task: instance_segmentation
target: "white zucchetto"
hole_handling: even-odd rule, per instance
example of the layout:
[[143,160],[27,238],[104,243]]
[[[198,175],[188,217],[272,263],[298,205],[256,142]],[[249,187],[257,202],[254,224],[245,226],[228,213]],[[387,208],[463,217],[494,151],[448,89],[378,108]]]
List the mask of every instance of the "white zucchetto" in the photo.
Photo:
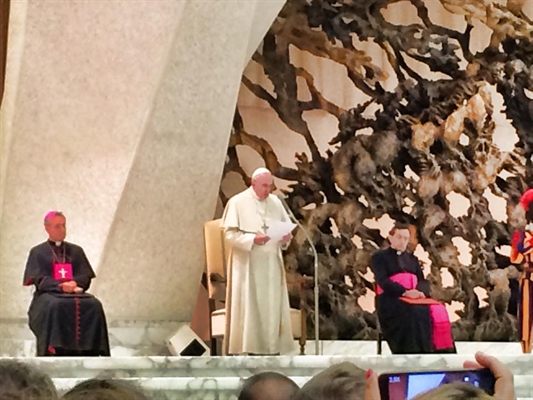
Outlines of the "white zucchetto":
[[255,170],[252,175],[252,180],[258,176],[260,175],[267,174],[271,174],[271,173],[267,168],[261,167]]

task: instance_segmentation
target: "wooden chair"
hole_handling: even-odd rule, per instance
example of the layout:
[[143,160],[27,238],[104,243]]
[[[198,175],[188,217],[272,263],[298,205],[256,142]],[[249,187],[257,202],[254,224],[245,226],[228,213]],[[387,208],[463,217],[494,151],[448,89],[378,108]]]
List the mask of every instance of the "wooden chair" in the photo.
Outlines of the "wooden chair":
[[[227,276],[227,259],[229,252],[229,243],[225,240],[223,231],[220,227],[221,219],[217,219],[204,224],[204,233],[207,275],[207,285],[209,297],[210,323],[211,349],[211,355],[217,355],[217,345],[218,341],[224,338],[226,327],[226,312],[225,307]],[[305,354],[306,331],[306,313],[301,310],[291,308],[291,321],[293,337],[299,339],[300,349],[300,355]]]
[[227,257],[224,236],[220,226],[220,219],[204,223],[204,236],[206,263],[207,286],[209,299],[209,309],[210,317],[209,322],[209,327],[211,343],[211,355],[217,355],[217,344],[219,339],[223,338],[225,331],[225,311],[224,307],[226,296]]

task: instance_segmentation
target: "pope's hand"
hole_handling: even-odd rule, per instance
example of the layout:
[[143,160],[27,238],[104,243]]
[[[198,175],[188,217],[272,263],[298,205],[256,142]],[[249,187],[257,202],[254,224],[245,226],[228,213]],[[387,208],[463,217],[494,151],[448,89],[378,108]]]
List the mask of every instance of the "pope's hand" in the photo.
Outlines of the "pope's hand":
[[292,236],[289,232],[288,234],[283,236],[281,242],[284,244],[286,244],[290,242],[292,238]]
[[255,238],[254,239],[254,244],[259,245],[263,245],[267,243],[270,239],[268,236],[260,234],[256,234]]

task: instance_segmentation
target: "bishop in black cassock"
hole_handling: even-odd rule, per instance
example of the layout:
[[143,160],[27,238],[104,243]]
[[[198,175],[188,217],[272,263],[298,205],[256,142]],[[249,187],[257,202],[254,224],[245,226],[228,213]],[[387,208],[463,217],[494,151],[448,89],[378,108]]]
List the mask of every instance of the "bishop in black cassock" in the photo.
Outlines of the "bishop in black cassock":
[[414,256],[405,252],[398,255],[396,249],[391,248],[375,253],[372,259],[372,264],[375,275],[376,281],[383,291],[379,296],[377,302],[377,311],[383,335],[389,345],[392,354],[407,354],[432,353],[430,325],[430,315],[428,306],[413,306],[398,299],[406,290],[403,286],[388,279],[392,275],[403,272],[407,272],[415,275],[420,279],[417,289],[429,297],[429,284],[425,280],[420,265]]
[[35,291],[28,312],[30,328],[37,338],[37,356],[53,355],[106,356],[110,355],[105,315],[100,301],[87,292],[95,275],[82,247],[63,241],[66,235],[65,218],[61,212],[51,211],[45,217],[45,228],[49,235],[49,240],[34,247],[30,251],[26,265],[23,282],[27,286],[35,285]]
[[410,237],[408,227],[398,223],[393,229],[389,238],[391,247],[375,253],[372,258],[372,269],[375,275],[377,300],[377,312],[382,332],[393,354],[447,353],[455,351],[450,322],[444,306],[430,298],[429,283],[425,278],[420,264],[415,256],[405,251]]

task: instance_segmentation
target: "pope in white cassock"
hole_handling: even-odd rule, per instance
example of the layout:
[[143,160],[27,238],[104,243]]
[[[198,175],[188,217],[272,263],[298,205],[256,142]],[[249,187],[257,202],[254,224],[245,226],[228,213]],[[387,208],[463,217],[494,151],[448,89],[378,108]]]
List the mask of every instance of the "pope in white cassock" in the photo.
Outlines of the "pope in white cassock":
[[270,221],[291,221],[279,199],[270,193],[273,180],[270,170],[259,168],[252,174],[252,186],[231,198],[226,207],[221,223],[226,239],[230,246],[228,274],[226,341],[225,345],[227,354],[290,354],[295,348],[292,334],[288,294],[282,255],[282,248],[286,248],[292,237],[289,233],[280,240],[272,240],[266,235]]

